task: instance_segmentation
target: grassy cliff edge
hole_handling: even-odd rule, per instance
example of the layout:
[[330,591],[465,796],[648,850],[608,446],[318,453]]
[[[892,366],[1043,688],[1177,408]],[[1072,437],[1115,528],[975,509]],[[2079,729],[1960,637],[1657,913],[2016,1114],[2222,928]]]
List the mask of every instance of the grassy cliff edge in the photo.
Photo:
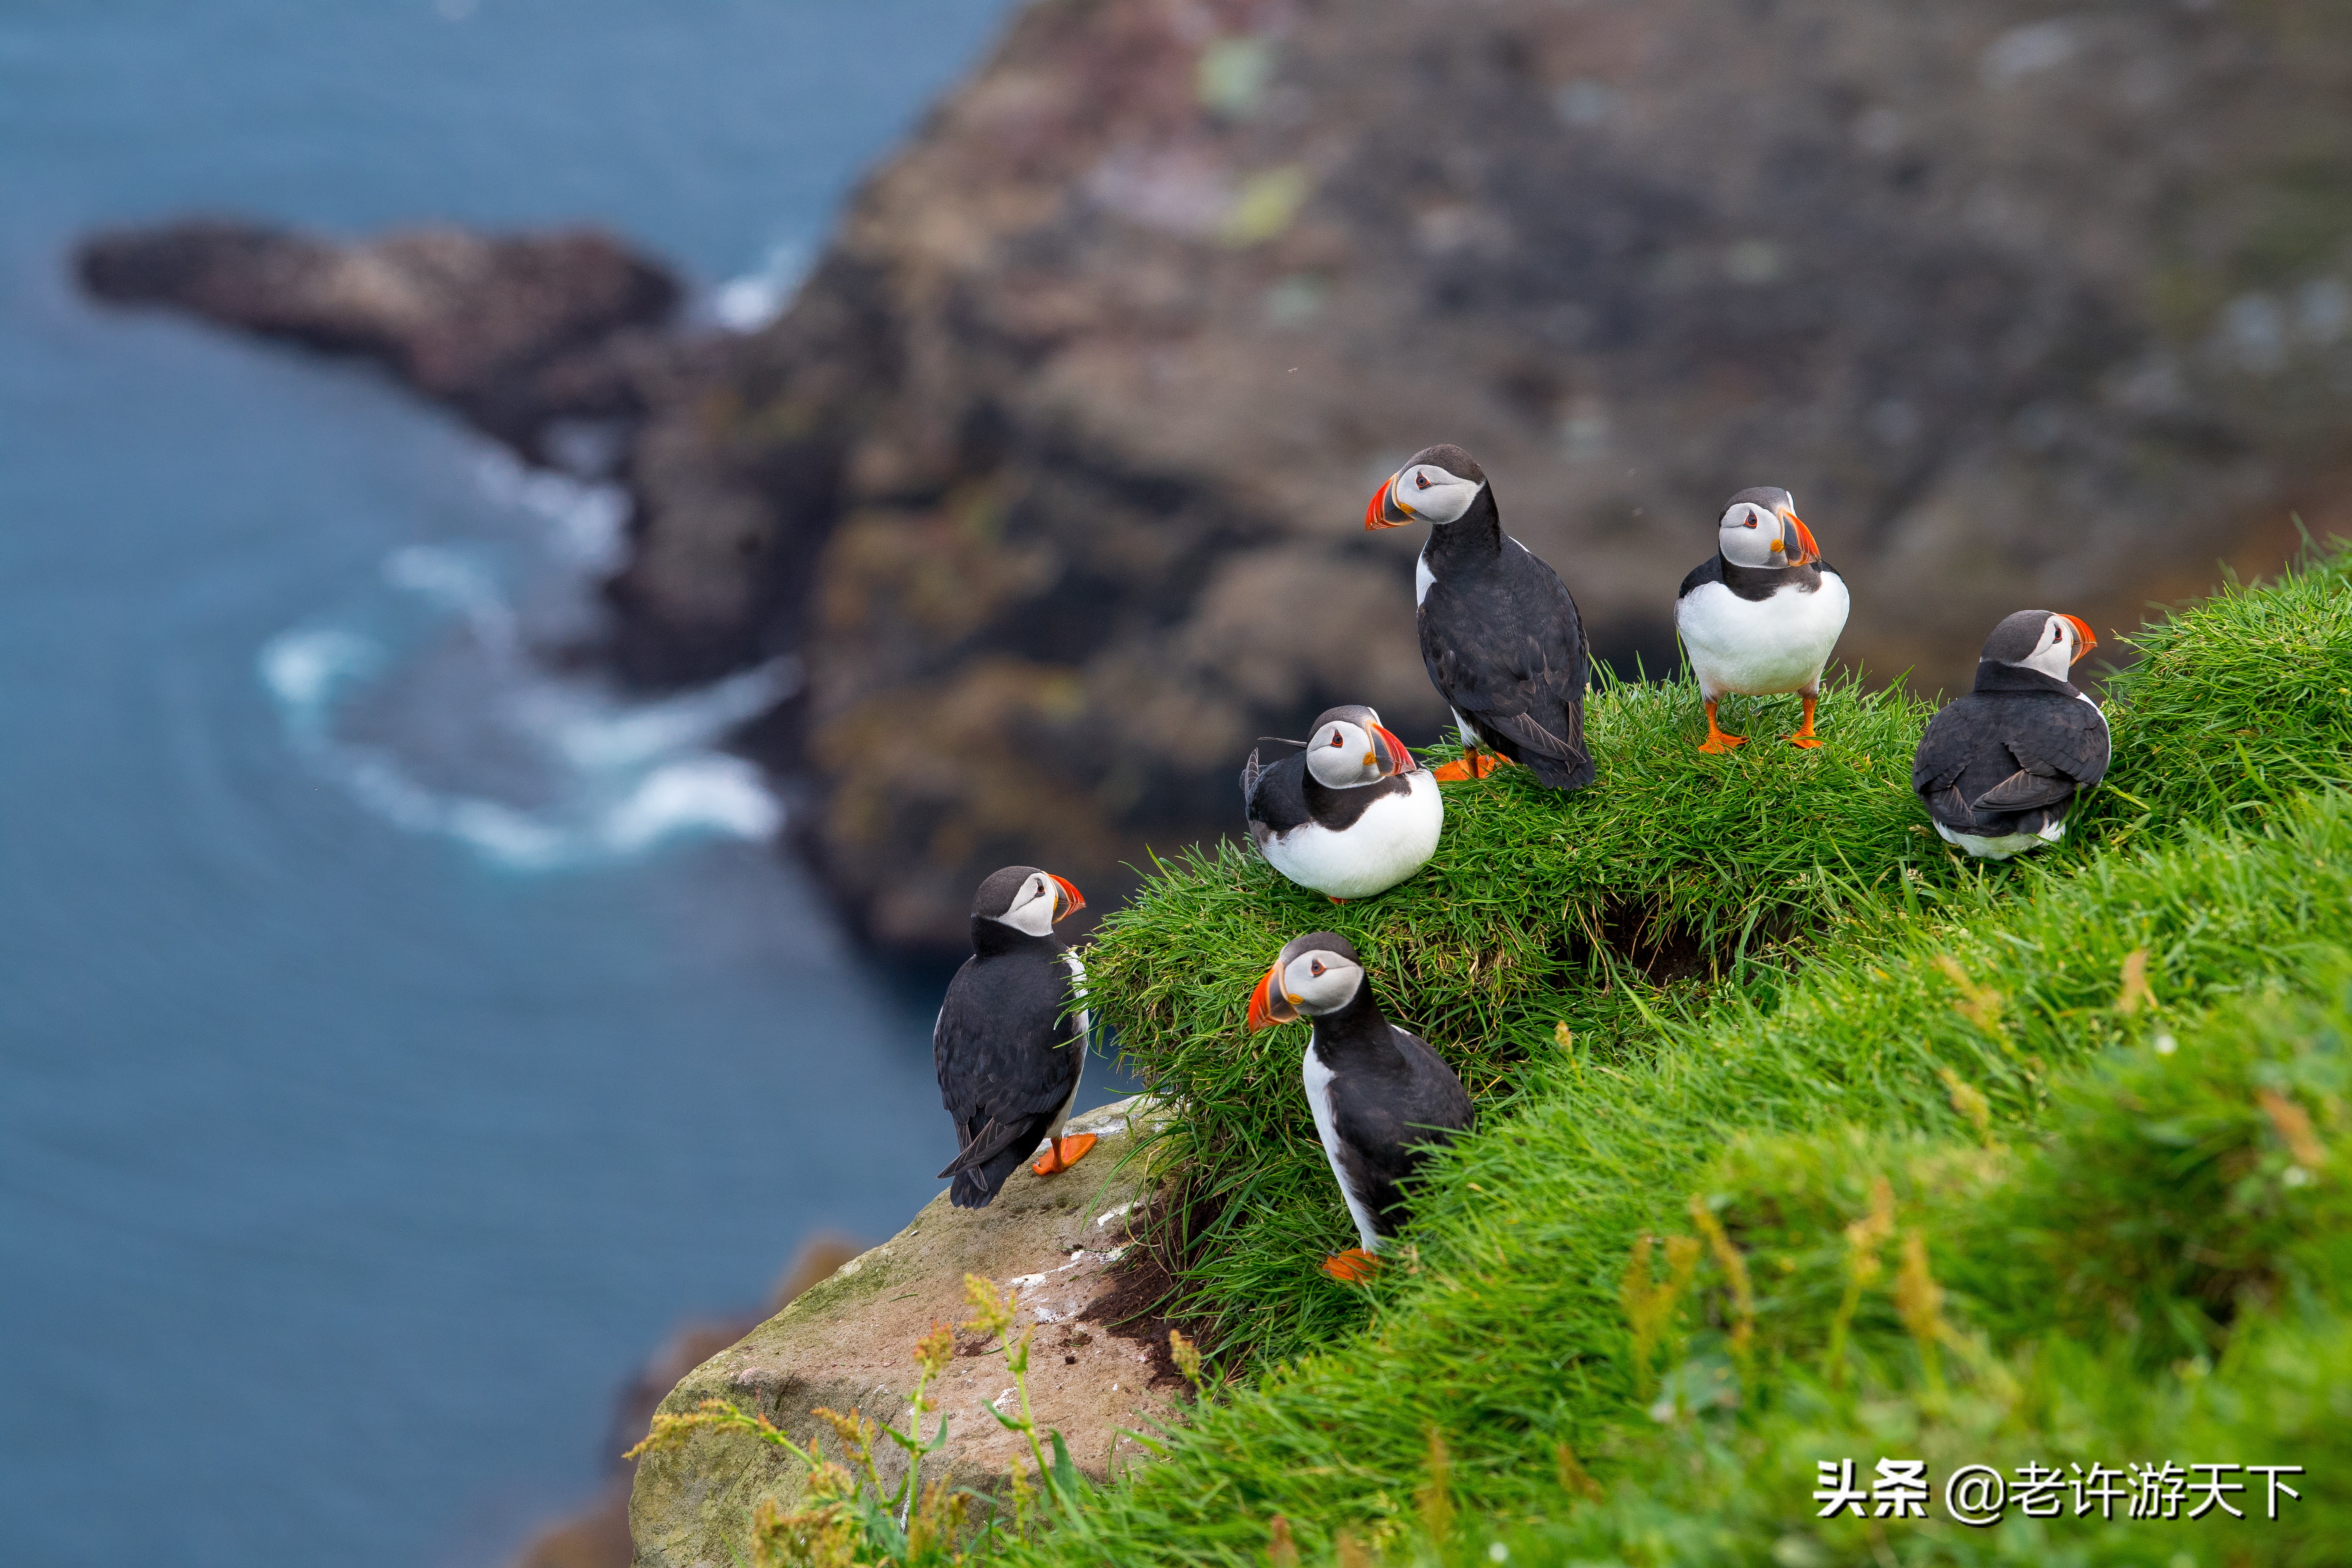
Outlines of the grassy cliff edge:
[[[1016,1557],[1125,1563],[1305,1560],[1645,1563],[2316,1562],[2352,1532],[2352,1394],[2343,1130],[2352,989],[2352,584],[2338,555],[2265,587],[2231,591],[2151,626],[2111,692],[2116,764],[2059,850],[2006,868],[1969,864],[1931,837],[1907,788],[1921,705],[1847,687],[1824,704],[1822,753],[1757,744],[1726,760],[1693,755],[1697,704],[1687,684],[1612,689],[1592,705],[1603,777],[1565,802],[1511,775],[1449,791],[1446,840],[1429,871],[1381,899],[1334,908],[1230,847],[1167,865],[1106,928],[1089,961],[1097,1005],[1180,1117],[1169,1129],[1161,1241],[1234,1380],[1170,1452]],[[1384,1005],[1454,1059],[1482,1100],[1482,1126],[1437,1171],[1417,1204],[1412,1259],[1369,1292],[1332,1284],[1313,1265],[1348,1233],[1297,1088],[1297,1030],[1245,1035],[1247,988],[1288,935],[1339,930],[1371,957]],[[1955,1464],[2304,1463],[2303,1497],[2250,1522],[2020,1518],[1980,1531],[1948,1521],[1816,1518],[1817,1460],[1924,1458],[1937,1484]],[[1748,728],[1764,738],[1782,715],[1762,704]]]

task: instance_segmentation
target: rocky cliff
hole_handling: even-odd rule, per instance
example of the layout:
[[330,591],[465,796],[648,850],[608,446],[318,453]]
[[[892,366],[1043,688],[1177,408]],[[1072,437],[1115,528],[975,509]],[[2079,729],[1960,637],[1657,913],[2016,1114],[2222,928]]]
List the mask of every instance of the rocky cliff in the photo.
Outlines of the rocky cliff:
[[1669,602],[1732,489],[1784,484],[1856,593],[1845,658],[1932,688],[1961,679],[1987,626],[2028,603],[2136,626],[2141,605],[2282,558],[2294,529],[2352,531],[2343,488],[2352,455],[2352,25],[2327,1],[1931,8],[1800,0],[1428,4],[1423,0],[1039,0],[858,195],[792,310],[757,335],[604,353],[573,379],[632,420],[625,471],[638,498],[634,561],[612,585],[617,667],[646,682],[691,681],[784,650],[805,657],[806,695],[753,742],[769,763],[812,782],[800,831],[851,917],[892,949],[955,947],[972,884],[1006,861],[1046,862],[1098,895],[1118,891],[1121,863],[1234,826],[1236,764],[1258,733],[1293,733],[1327,702],[1364,699],[1416,742],[1442,721],[1412,645],[1410,539],[1360,531],[1363,499],[1392,464],[1433,439],[1466,445],[1493,474],[1508,526],[1571,583],[1605,656],[1670,666]]
[[1964,677],[1987,626],[2029,602],[2136,626],[2141,603],[2210,582],[2219,557],[2266,567],[2293,542],[2287,512],[2338,522],[2352,400],[2352,29],[2327,5],[1860,7],[1827,0],[1478,5],[1047,1],[1024,12],[996,53],[864,190],[791,314],[731,353],[719,386],[647,427],[642,551],[619,586],[639,665],[706,647],[726,590],[769,584],[732,601],[807,651],[806,762],[821,788],[807,836],[836,889],[886,944],[957,941],[968,887],[996,863],[1042,858],[1093,888],[1124,858],[1232,828],[1234,764],[1259,732],[1293,734],[1327,701],[1367,699],[1417,740],[1441,721],[1412,643],[1410,541],[1360,533],[1363,497],[1396,460],[1440,437],[1467,445],[1493,473],[1509,526],[1573,584],[1605,653],[1670,666],[1669,602],[1732,489],[1783,483],[1856,589],[1846,658],[1940,685]]
[[[1129,1221],[1150,1194],[1139,1142],[1159,1112],[1146,1100],[1124,1100],[1073,1119],[1072,1130],[1096,1131],[1102,1142],[1072,1171],[1046,1179],[1020,1169],[987,1209],[954,1209],[942,1192],[898,1236],[845,1264],[761,1325],[688,1372],[660,1404],[661,1413],[685,1416],[714,1398],[768,1419],[803,1446],[822,1436],[829,1458],[843,1457],[817,1406],[907,1426],[917,1373],[913,1346],[938,1324],[957,1325],[971,1316],[964,1279],[975,1273],[1018,1295],[1022,1330],[1033,1336],[1028,1388],[1040,1428],[1059,1431],[1079,1468],[1098,1481],[1145,1454],[1137,1436],[1176,1421],[1182,1383],[1168,1355],[1165,1321],[1151,1314],[1166,1276],[1135,1272]],[[747,1560],[753,1510],[770,1497],[788,1510],[799,1503],[808,1476],[800,1462],[740,1431],[713,1430],[646,1454],[637,1464],[627,1517],[637,1568],[722,1568]],[[948,1442],[924,1463],[924,1478],[1003,1499],[1015,1466],[1036,1483],[1025,1439],[1002,1427],[990,1409],[1019,1413],[1001,1342],[961,1331],[948,1370],[930,1389],[940,1413],[921,1418],[926,1439],[946,1420]],[[888,1486],[905,1476],[906,1457],[886,1445],[880,1468]]]

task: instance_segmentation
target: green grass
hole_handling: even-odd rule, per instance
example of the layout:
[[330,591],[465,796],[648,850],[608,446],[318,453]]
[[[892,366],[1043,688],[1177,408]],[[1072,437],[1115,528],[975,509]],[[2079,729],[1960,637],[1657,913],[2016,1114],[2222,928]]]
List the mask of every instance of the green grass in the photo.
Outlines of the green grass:
[[1909,789],[1910,756],[1931,709],[1896,693],[1833,687],[1821,709],[1824,748],[1807,754],[1770,740],[1795,721],[1794,700],[1748,705],[1730,716],[1758,737],[1729,758],[1696,754],[1704,721],[1691,683],[1609,687],[1593,699],[1588,723],[1602,766],[1595,785],[1564,799],[1509,768],[1481,784],[1448,786],[1446,832],[1431,867],[1381,898],[1339,906],[1289,884],[1253,852],[1229,842],[1170,864],[1106,924],[1087,955],[1096,1004],[1155,1089],[1185,1107],[1160,1154],[1176,1173],[1164,1247],[1184,1280],[1186,1314],[1207,1322],[1225,1363],[1288,1357],[1363,1321],[1361,1294],[1322,1279],[1311,1265],[1352,1237],[1297,1087],[1302,1029],[1248,1036],[1242,1023],[1248,992],[1285,942],[1307,930],[1337,930],[1372,958],[1375,990],[1392,1018],[1436,1045],[1489,1106],[1507,1101],[1566,1029],[1579,1058],[1606,1064],[1654,1047],[1661,1019],[1735,994],[1767,1005],[1807,952],[1861,943],[2137,841],[2161,842],[2189,824],[2258,826],[2280,801],[2352,776],[2352,594],[2342,556],[2260,592],[2231,591],[2158,624],[2139,639],[2143,661],[2114,681],[2116,764],[2062,847],[2030,863],[1973,864],[1935,837]]
[[1447,786],[1445,832],[1433,862],[1408,883],[1375,899],[1339,905],[1287,883],[1253,851],[1228,842],[1171,865],[1106,923],[1087,954],[1092,993],[1154,1088],[1185,1108],[1159,1156],[1181,1173],[1173,1209],[1192,1226],[1180,1242],[1191,1316],[1213,1321],[1223,1354],[1286,1357],[1362,1319],[1360,1294],[1323,1280],[1312,1266],[1352,1238],[1297,1085],[1303,1029],[1248,1035],[1243,1022],[1250,989],[1290,937],[1320,928],[1340,931],[1373,960],[1373,984],[1391,1018],[1432,1040],[1483,1100],[1513,1093],[1525,1061],[1553,1050],[1564,1026],[1582,1057],[1614,1059],[1645,1036],[1660,998],[1695,994],[1711,983],[1765,987],[1784,973],[1802,935],[1887,907],[1913,908],[1973,881],[1927,833],[1908,786],[1910,755],[1927,710],[1898,693],[1868,696],[1849,683],[1828,693],[1819,723],[1832,743],[1810,754],[1761,739],[1729,758],[1699,757],[1692,748],[1704,729],[1694,688],[1614,686],[1594,700],[1588,723],[1602,762],[1598,783],[1565,800],[1511,768],[1482,783]]
[[2279,583],[2252,590],[2235,586],[2158,622],[2135,640],[2142,658],[2110,683],[2109,710],[2116,759],[2107,784],[2078,814],[2080,829],[2112,846],[2143,831],[2162,834],[2181,822],[2257,824],[2285,803],[2310,790],[2344,786],[2352,770],[2352,556],[2326,556]]
[[[1094,1525],[1118,1563],[1241,1563],[1263,1549],[1266,1517],[1284,1512],[1305,1541],[1352,1521],[1373,1532],[1410,1519],[1431,1426],[1446,1434],[1455,1492],[1466,1508],[1509,1520],[1559,1511],[1554,1447],[1566,1441],[1612,1489],[1650,1474],[1658,1379],[1642,1375],[1621,1293],[1638,1236],[1689,1233],[1691,1194],[1738,1192],[1716,1162],[1748,1152],[1747,1188],[1770,1191],[1773,1160],[1821,1163],[1853,1129],[1867,1140],[1931,1140],[1945,1159],[1980,1142],[1946,1071],[1985,1100],[1988,1127],[2006,1140],[2046,1119],[2085,1065],[2116,1053],[2141,1057],[2159,1029],[2182,1040],[2212,1012],[2277,984],[2302,991],[2352,945],[2352,806],[2334,796],[2259,841],[2194,829],[2183,843],[2037,872],[2035,889],[1927,921],[1889,951],[1820,957],[1770,1013],[1742,999],[1725,1003],[1701,1023],[1669,1027],[1660,1049],[1615,1063],[1541,1063],[1508,1118],[1496,1117],[1423,1194],[1414,1231],[1421,1268],[1385,1286],[1377,1326],[1271,1373],[1228,1406],[1205,1412],[1171,1458],[1106,1497]],[[2180,1353],[2180,1309],[2152,1277],[2147,1298],[2126,1298],[2140,1331],[2116,1336],[2116,1353],[2142,1365]],[[2118,1014],[2125,963],[2145,951],[2154,1005]],[[1690,1360],[1726,1360],[1719,1343],[1657,1356],[1669,1384],[1691,1384]],[[1997,1298],[2048,1315],[2057,1293],[2029,1275]],[[1821,1286],[1789,1314],[1819,1329],[1833,1316]],[[1887,1314],[1875,1299],[1856,1350],[1863,1358]],[[1733,1203],[1725,1217],[1753,1254],[1752,1223]],[[1841,1243],[1842,1226],[1819,1223],[1814,1251]],[[1804,1499],[1801,1489],[1771,1495],[1784,1518]],[[1958,1187],[1948,1172],[1905,1188]],[[1776,1354],[1767,1321],[1758,1354],[1768,1367]],[[1811,1140],[1800,1158],[1770,1141]]]
[[[1511,775],[1449,790],[1446,837],[1430,870],[1383,898],[1334,909],[1231,848],[1167,867],[1089,954],[1095,1000],[1153,1082],[1182,1105],[1163,1149],[1181,1200],[1170,1212],[1190,1307],[1213,1322],[1234,1393],[1030,1556],[1123,1564],[1264,1563],[1278,1512],[1310,1561],[1332,1554],[1342,1529],[1382,1558],[1465,1560],[1501,1539],[1519,1562],[1955,1562],[2317,1561],[2352,1533],[2345,1205],[2345,978],[2352,964],[2352,592],[2340,555],[2264,589],[2230,592],[2153,626],[2111,693],[2117,760],[2061,850],[2002,868],[1969,864],[1928,836],[1907,785],[1923,707],[1842,688],[1824,705],[1819,754],[1757,742],[1728,760],[1693,754],[1700,721],[1688,686],[1611,689],[1592,705],[1601,780],[1565,802]],[[1243,1031],[1246,992],[1287,937],[1319,926],[1346,932],[1371,960],[1384,1005],[1454,1060],[1483,1101],[1480,1130],[1441,1162],[1415,1202],[1413,1258],[1368,1293],[1326,1281],[1314,1265],[1350,1236],[1297,1088],[1303,1030]],[[2313,1465],[2300,1521],[2181,1536],[2028,1521],[1989,1531],[1811,1520],[1814,1459],[1901,1454],[1932,1460],[2231,1459]],[[1559,1464],[1564,1443],[1606,1491],[1594,1500]],[[1891,1201],[1874,1241],[1872,1190],[1883,1177]],[[1734,1258],[1753,1284],[1752,1311],[1730,1287]],[[2322,1152],[2299,1166],[2295,1127]]]

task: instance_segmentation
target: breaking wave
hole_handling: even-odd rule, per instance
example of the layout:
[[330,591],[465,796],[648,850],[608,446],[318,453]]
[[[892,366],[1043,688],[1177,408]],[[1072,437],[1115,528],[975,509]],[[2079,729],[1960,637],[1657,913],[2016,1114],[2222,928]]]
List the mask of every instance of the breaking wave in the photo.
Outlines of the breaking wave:
[[791,304],[809,269],[812,257],[808,247],[793,240],[772,246],[756,269],[721,283],[709,299],[710,316],[727,331],[741,333],[755,332],[777,320]]
[[[698,689],[652,700],[630,700],[595,679],[553,670],[533,652],[538,637],[580,625],[593,578],[615,560],[628,513],[625,491],[528,468],[502,458],[483,460],[482,490],[500,514],[530,523],[526,537],[402,546],[383,560],[379,584],[352,610],[288,628],[257,654],[257,677],[276,705],[289,747],[366,810],[404,830],[456,840],[503,869],[541,872],[631,858],[672,839],[710,837],[764,841],[780,831],[784,811],[751,762],[720,750],[727,735],[791,695],[801,682],[797,660],[779,659]],[[530,607],[519,606],[514,581],[530,584]]]

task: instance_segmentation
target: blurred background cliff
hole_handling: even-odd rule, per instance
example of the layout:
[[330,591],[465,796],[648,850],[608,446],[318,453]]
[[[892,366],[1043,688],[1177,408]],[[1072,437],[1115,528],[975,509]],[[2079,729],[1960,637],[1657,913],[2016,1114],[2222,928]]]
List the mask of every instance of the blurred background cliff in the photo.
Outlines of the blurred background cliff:
[[[2108,629],[2212,582],[2221,563],[2261,571],[2295,544],[2291,511],[2321,532],[2343,523],[2352,387],[2352,35],[2336,5],[1902,7],[1799,1],[1307,5],[1287,0],[1118,0],[1034,5],[853,198],[788,310],[750,333],[565,337],[525,387],[456,385],[403,346],[388,351],[423,385],[542,460],[549,420],[617,420],[610,458],[636,502],[604,657],[641,685],[694,685],[789,656],[806,680],[744,743],[771,771],[811,784],[801,836],[850,919],[888,949],[952,951],[971,885],[994,865],[1045,856],[1108,890],[1142,857],[1228,829],[1234,762],[1260,732],[1294,732],[1323,704],[1365,699],[1424,742],[1444,718],[1420,672],[1403,595],[1413,547],[1350,526],[1377,478],[1433,439],[1467,445],[1493,472],[1510,528],[1565,573],[1612,665],[1671,672],[1670,601],[1726,495],[1753,482],[1789,486],[1857,595],[1844,659],[1932,690],[1964,679],[1985,628],[2014,607],[2064,605]],[[388,341],[435,330],[435,306],[347,287],[297,333],[364,348],[375,317]],[[100,253],[89,277],[104,289],[209,307],[179,268]],[[512,279],[495,299],[441,307],[479,323],[514,320],[530,286]],[[617,322],[658,318],[664,298],[649,279],[607,308]],[[430,271],[415,239],[372,253],[388,277]],[[266,243],[205,268],[257,277]]]
[[[345,16],[247,0],[195,19],[166,7],[21,6],[0,24],[0,173],[8,174],[5,562],[11,888],[26,889],[10,956],[30,1228],[9,1266],[65,1283],[0,1307],[0,1323],[68,1352],[7,1385],[20,1427],[96,1380],[110,1418],[13,1468],[35,1490],[93,1465],[144,1475],[136,1356],[112,1384],[90,1256],[121,1247],[117,1293],[226,1245],[287,1249],[308,1282],[349,1201],[195,1242],[222,1197],[168,1160],[116,1191],[123,1147],[176,1148],[268,1194],[383,1192],[419,1257],[548,1254],[436,1296],[446,1348],[478,1292],[510,1350],[551,1322],[583,1336],[532,1376],[623,1367],[668,1310],[751,1297],[803,1228],[892,1229],[935,1166],[924,1046],[935,979],[856,958],[831,922],[899,960],[951,952],[979,877],[1013,860],[1051,865],[1107,907],[1147,856],[1233,830],[1240,755],[1338,700],[1369,700],[1416,743],[1440,733],[1410,614],[1413,539],[1360,531],[1365,496],[1410,451],[1442,438],[1480,457],[1513,532],[1560,569],[1620,673],[1671,671],[1670,600],[1733,489],[1784,484],[1855,595],[1842,657],[1872,679],[1952,689],[2001,614],[2039,605],[2127,630],[2145,612],[2352,524],[2352,13],[2335,0],[1936,6],[1812,0],[1058,0],[630,7],[456,0]],[[441,1462],[331,1472],[352,1506],[314,1521],[352,1562],[502,1539],[563,1474],[378,1551],[349,1544],[372,1503],[437,1494],[535,1431],[488,1365],[457,1373],[485,1435]],[[388,1095],[429,1132],[350,1167],[314,1152],[258,1163],[233,1127],[373,1121]],[[157,306],[377,364],[446,414],[406,404],[377,376],[225,347],[114,306]],[[232,1291],[211,1319],[250,1381],[273,1358]],[[278,1560],[224,1521],[188,1562]],[[309,1354],[359,1355],[383,1326],[359,1310]],[[452,1243],[481,1191],[511,1199],[493,1234]],[[275,1386],[278,1413],[342,1394],[341,1375]],[[611,1294],[628,1305],[566,1318],[546,1281]],[[38,1539],[134,1544],[76,1516]],[[441,1145],[468,1152],[412,1188]]]

